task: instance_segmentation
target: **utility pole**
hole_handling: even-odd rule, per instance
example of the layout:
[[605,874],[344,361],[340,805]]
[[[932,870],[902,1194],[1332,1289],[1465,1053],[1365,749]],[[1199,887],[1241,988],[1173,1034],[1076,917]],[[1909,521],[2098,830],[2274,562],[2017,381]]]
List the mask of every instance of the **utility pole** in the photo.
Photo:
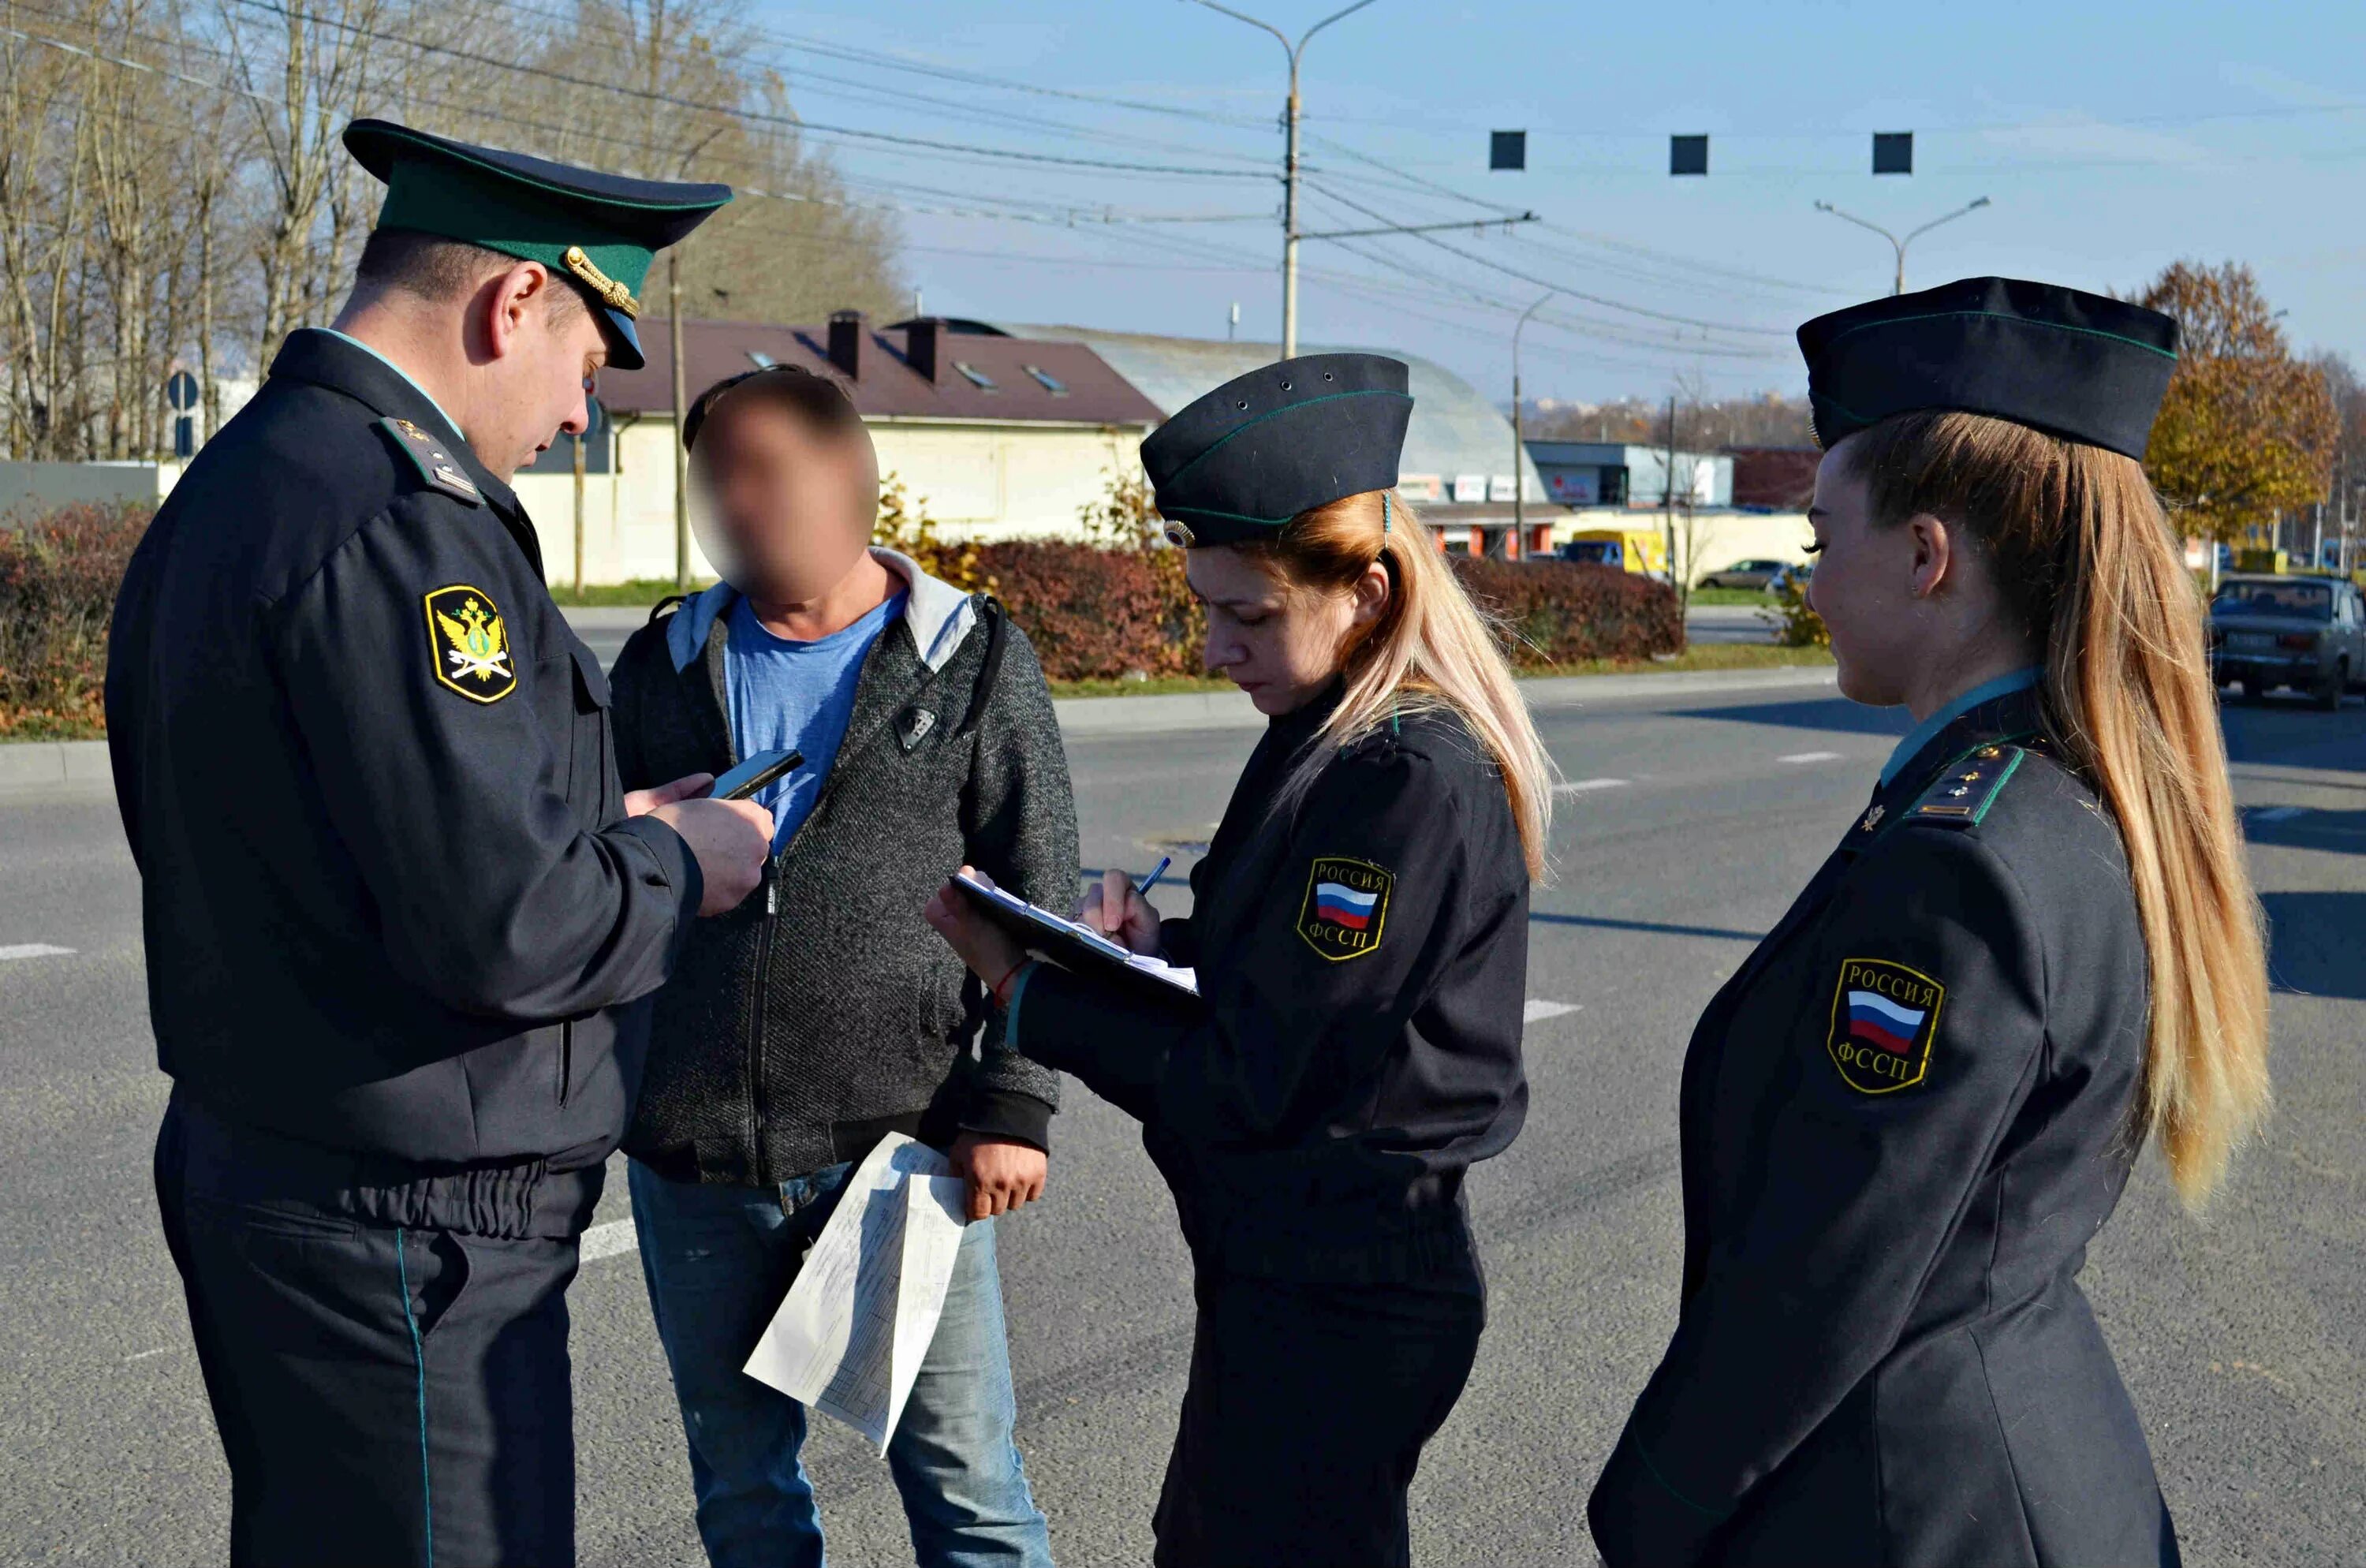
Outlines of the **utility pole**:
[[1316,32],[1374,2],[1359,0],[1313,24],[1293,45],[1286,34],[1270,24],[1211,0],[1195,0],[1198,4],[1272,34],[1283,46],[1290,61],[1289,92],[1285,108],[1286,145],[1284,171],[1283,358],[1297,356],[1298,251],[1301,236],[1298,220],[1299,132],[1301,104],[1299,83],[1300,66],[1303,50]]
[[1838,209],[1829,202],[1819,200],[1813,204],[1816,209],[1879,234],[1893,245],[1896,264],[1893,296],[1905,293],[1905,258],[1907,247],[1916,237],[1947,222],[1990,205],[1990,199],[1984,196],[1963,207],[1909,231],[1901,238],[1882,226]]
[[1673,524],[1673,463],[1676,435],[1676,396],[1673,393],[1669,396],[1663,455],[1663,484],[1662,488],[1663,539],[1666,555],[1666,568],[1672,585],[1676,576]]
[[574,513],[573,565],[573,588],[580,598],[583,586],[584,558],[586,458],[583,443],[590,433],[591,423],[597,415],[587,416],[587,429],[572,438],[573,509]]
[[681,436],[687,427],[686,378],[680,273],[681,243],[677,243],[669,253],[669,321],[670,352],[671,398],[675,416],[672,449],[676,558],[675,586],[677,592],[687,592],[690,580],[690,533],[687,500],[687,448]]
[[[685,241],[680,241],[669,250],[669,328],[671,367],[671,394],[674,417],[673,464],[676,557],[675,591],[687,592],[690,581],[690,532],[687,498],[686,446],[681,437],[687,425],[686,373],[682,305],[680,260]],[[686,181],[692,162],[726,127],[718,124],[684,152],[674,178]]]
[[1515,324],[1512,341],[1512,378],[1514,447],[1513,475],[1515,491],[1515,549],[1524,553],[1527,547],[1525,527],[1524,438],[1524,416],[1519,355],[1521,334],[1529,319],[1556,294],[1549,290],[1523,312]]

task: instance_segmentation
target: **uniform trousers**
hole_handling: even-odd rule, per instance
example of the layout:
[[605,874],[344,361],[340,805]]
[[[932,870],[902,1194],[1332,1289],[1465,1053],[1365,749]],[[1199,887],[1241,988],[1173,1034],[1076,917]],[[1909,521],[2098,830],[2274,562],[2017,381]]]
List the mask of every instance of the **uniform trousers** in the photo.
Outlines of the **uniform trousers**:
[[233,1564],[337,1564],[351,1568],[522,1568],[574,1563],[574,1464],[566,1291],[579,1266],[574,1236],[508,1238],[368,1222],[248,1167],[216,1132],[194,1134],[176,1102],[159,1137],[154,1171],[165,1239],[182,1278],[197,1357],[232,1480],[230,1560]]
[[1235,1568],[1253,1563],[1289,1563],[1293,1568],[1393,1568],[1411,1562],[1406,1496],[1424,1445],[1444,1423],[1467,1382],[1483,1325],[1485,1298],[1476,1277],[1415,1284],[1331,1284],[1239,1277],[1202,1269],[1195,1281],[1198,1312],[1189,1384],[1155,1522],[1156,1568]]

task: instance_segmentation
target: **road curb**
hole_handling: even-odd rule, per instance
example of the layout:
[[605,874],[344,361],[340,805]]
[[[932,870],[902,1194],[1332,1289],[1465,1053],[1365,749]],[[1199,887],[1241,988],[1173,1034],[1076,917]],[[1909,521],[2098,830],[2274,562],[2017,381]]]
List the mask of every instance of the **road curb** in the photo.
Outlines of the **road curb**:
[[[1053,704],[1064,737],[1261,728],[1267,721],[1245,695],[1235,691],[1058,699]],[[1521,682],[1521,689],[1534,708],[1558,708],[1591,702],[1832,686],[1837,676],[1830,667],[1539,678]],[[0,743],[0,793],[27,792],[110,781],[111,770],[105,740]]]
[[37,790],[111,780],[111,768],[105,740],[0,743],[0,792]]
[[[1787,689],[1807,690],[1833,687],[1837,672],[1830,666],[1750,670],[1550,677],[1521,681],[1520,688],[1533,708],[1561,708],[1587,703]],[[1244,694],[1234,692],[1059,699],[1054,704],[1064,737],[1261,728],[1267,721]]]

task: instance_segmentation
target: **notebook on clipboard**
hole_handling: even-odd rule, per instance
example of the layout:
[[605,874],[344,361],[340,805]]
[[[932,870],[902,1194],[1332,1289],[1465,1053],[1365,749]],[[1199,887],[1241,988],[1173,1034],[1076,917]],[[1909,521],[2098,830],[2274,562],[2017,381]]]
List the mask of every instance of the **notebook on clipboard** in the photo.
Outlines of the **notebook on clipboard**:
[[1166,990],[1198,996],[1194,971],[1170,965],[1155,956],[1137,954],[1076,920],[1043,908],[965,874],[956,874],[953,882],[986,915],[1029,951],[1069,969],[1084,973],[1121,973]]

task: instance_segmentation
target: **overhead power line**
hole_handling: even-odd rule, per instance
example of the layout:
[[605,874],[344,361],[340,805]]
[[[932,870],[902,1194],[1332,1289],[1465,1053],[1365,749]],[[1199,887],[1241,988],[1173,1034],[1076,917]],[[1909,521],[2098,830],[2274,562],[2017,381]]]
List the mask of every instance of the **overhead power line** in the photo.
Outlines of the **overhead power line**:
[[[1715,321],[1630,304],[1574,288],[1562,281],[1534,275],[1459,248],[1430,233],[1415,232],[1407,236],[1512,277],[1611,310],[1710,331],[1767,336],[1787,337],[1792,334],[1783,330]],[[1330,198],[1374,219],[1385,219],[1387,215],[1333,191],[1326,193]]]
[[588,78],[366,27],[278,4],[276,0],[232,0],[246,8],[332,28],[362,37],[510,73],[634,99],[800,132],[818,132],[911,148],[1036,164],[1085,168],[1124,173],[1174,175],[1212,178],[1275,179],[1270,172],[1249,169],[1144,164],[984,147],[823,123],[798,117],[736,107],[707,104],[665,93]]

